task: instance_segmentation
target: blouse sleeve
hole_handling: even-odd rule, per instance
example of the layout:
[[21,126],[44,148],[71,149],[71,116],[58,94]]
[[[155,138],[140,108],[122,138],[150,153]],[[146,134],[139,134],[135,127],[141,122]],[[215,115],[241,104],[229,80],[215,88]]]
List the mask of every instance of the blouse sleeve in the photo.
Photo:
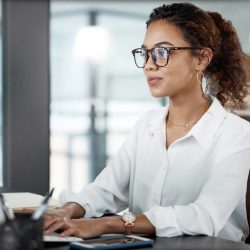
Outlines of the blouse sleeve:
[[202,234],[212,236],[217,236],[220,230],[224,227],[239,201],[245,193],[250,164],[250,149],[246,149],[226,157],[216,164],[212,171],[208,181],[203,188],[197,200],[193,203],[183,206],[178,205],[166,207],[156,206],[145,212],[145,215],[155,227],[157,235],[167,237],[183,235],[185,234],[192,235]]
[[136,143],[136,131],[140,125],[140,121],[139,121],[129,135],[117,154],[109,163],[97,177],[94,182],[88,185],[80,192],[78,194],[66,191],[62,192],[61,197],[60,197],[63,204],[70,202],[75,202],[82,206],[85,210],[85,218],[94,217],[99,217],[106,213],[115,213],[123,210],[128,207],[129,190],[131,167],[133,163],[133,159],[135,151]]

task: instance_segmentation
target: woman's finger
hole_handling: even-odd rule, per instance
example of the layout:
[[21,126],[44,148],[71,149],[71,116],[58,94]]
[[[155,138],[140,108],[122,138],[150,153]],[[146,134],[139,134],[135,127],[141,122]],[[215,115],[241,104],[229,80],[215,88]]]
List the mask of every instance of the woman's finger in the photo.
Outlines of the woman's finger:
[[65,229],[60,235],[60,236],[64,237],[71,236],[80,237],[76,232],[78,231],[76,230],[75,230],[74,226],[70,226],[70,227]]
[[55,223],[60,220],[61,220],[61,218],[57,216],[47,216],[44,218],[43,229],[46,230],[50,227]]
[[51,226],[46,229],[45,234],[50,234],[60,229],[66,229],[68,227],[67,224],[69,222],[62,219],[59,220],[55,221]]

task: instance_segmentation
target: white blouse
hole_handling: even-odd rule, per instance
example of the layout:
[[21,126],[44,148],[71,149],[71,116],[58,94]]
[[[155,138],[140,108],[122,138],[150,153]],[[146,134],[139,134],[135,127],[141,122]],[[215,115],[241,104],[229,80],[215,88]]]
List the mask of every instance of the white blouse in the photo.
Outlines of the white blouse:
[[237,241],[244,240],[248,233],[248,227],[245,200],[247,180],[250,166],[250,124],[246,121],[224,109],[216,98],[213,98],[213,102],[209,109],[185,136],[177,140],[166,149],[165,119],[168,112],[168,106],[152,110],[139,120],[114,159],[106,166],[93,183],[84,188],[79,194],[63,192],[61,196],[63,203],[72,202],[77,202],[86,209],[85,217],[101,216],[105,213],[116,213],[127,208],[134,213],[143,213],[155,227],[157,236],[172,237],[186,234],[191,235],[203,234]]

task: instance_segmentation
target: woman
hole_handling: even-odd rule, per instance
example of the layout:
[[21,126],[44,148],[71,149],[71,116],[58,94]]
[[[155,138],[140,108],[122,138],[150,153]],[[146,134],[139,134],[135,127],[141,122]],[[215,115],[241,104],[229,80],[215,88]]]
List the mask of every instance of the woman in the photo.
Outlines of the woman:
[[[245,207],[246,186],[250,162],[250,127],[248,122],[226,111],[222,106],[229,104],[241,109],[244,105],[243,98],[248,94],[244,70],[242,66],[241,47],[235,31],[230,22],[224,20],[218,13],[205,11],[191,4],[181,3],[177,4],[165,5],[153,10],[147,22],[147,29],[142,46],[132,51],[137,66],[143,69],[151,92],[154,97],[169,97],[169,105],[149,112],[139,120],[115,158],[101,173],[94,182],[77,194],[63,193],[64,206],[48,213],[45,219],[45,232],[49,234],[59,229],[63,230],[61,236],[73,235],[85,238],[97,236],[106,233],[147,233],[162,236],[196,235],[200,234],[216,236],[237,241],[244,240],[248,233],[248,228]],[[100,217],[105,214],[120,212],[128,207],[132,213],[121,216]],[[203,92],[202,79],[206,79],[207,87]]]

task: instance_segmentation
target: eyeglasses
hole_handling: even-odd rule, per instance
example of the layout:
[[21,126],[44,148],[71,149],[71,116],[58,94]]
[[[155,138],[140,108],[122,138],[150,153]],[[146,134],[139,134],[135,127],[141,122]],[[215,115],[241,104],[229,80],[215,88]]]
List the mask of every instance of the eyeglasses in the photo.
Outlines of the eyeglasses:
[[136,66],[139,68],[144,68],[148,60],[149,56],[149,51],[152,57],[152,60],[155,65],[159,67],[163,67],[167,65],[169,60],[169,56],[172,50],[183,50],[192,49],[190,50],[197,49],[201,49],[203,48],[195,47],[155,47],[149,50],[145,48],[139,48],[132,50],[132,52]]

